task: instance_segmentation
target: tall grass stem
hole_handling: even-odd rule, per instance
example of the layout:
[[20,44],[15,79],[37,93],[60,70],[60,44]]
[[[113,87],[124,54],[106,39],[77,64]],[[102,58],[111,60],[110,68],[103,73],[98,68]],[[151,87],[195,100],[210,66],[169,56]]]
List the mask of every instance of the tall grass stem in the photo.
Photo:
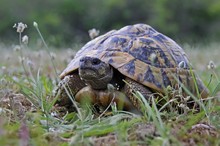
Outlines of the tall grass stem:
[[58,77],[58,74],[56,69],[55,64],[53,60],[53,58],[49,50],[49,48],[44,39],[40,31],[37,23],[35,21],[33,24],[37,31],[44,45],[49,56],[53,67],[55,72],[56,77]]

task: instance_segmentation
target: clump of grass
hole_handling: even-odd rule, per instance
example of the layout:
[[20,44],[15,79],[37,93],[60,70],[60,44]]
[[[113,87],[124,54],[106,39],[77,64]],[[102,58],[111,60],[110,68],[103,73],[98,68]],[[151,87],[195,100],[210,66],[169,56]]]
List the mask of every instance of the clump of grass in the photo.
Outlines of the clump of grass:
[[[20,57],[19,55],[20,62],[24,72],[25,76],[18,74],[18,78],[14,76],[9,76],[5,74],[2,78],[5,79],[12,84],[12,87],[9,86],[9,83],[5,88],[10,91],[3,91],[3,96],[1,100],[7,102],[7,98],[9,97],[8,105],[8,109],[4,108],[0,108],[4,111],[0,114],[12,115],[9,120],[9,124],[11,125],[12,120],[10,120],[15,118],[14,122],[17,123],[26,123],[23,125],[19,124],[21,132],[20,132],[15,129],[14,133],[21,133],[20,137],[17,137],[19,142],[23,145],[29,145],[31,141],[30,137],[34,138],[32,134],[31,136],[28,129],[26,133],[25,131],[29,126],[32,127],[37,126],[36,122],[37,123],[42,123],[46,122],[45,127],[46,128],[42,128],[49,132],[51,127],[49,125],[58,121],[50,115],[55,99],[50,99],[50,95],[53,87],[52,82],[48,77],[42,75],[40,69],[37,70],[36,74],[34,73],[34,69],[33,63],[30,58],[26,57],[23,50],[26,46],[27,49],[28,41],[28,35],[24,35],[22,38],[22,34],[27,27],[27,25],[20,22],[20,23],[14,25],[14,26],[19,34],[19,44],[17,47],[16,51],[20,52]],[[27,99],[29,103],[31,103],[33,108],[30,112],[25,104]],[[26,99],[17,98],[18,93],[22,93]],[[41,118],[34,119],[35,115],[37,115]],[[7,137],[7,131],[5,135],[0,137]],[[9,114],[3,112],[8,110]],[[28,125],[35,122],[32,126]],[[39,124],[38,126],[43,127],[44,123],[40,126]],[[37,111],[37,113],[33,113],[33,111]],[[19,88],[15,91],[14,88]],[[21,111],[27,111],[24,113]]]

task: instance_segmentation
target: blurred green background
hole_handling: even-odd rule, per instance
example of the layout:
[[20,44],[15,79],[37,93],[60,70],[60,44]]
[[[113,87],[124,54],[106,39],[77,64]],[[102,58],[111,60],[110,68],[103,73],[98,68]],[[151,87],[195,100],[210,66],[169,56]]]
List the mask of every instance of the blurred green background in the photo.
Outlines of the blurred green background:
[[186,42],[190,43],[199,42],[220,41],[220,0],[32,0],[0,0],[0,41],[6,43],[13,41],[18,38],[17,36],[16,30],[11,27],[18,22],[22,22],[28,25],[28,29],[23,32],[29,36],[30,40],[34,41],[38,35],[33,25],[33,21],[37,22],[42,33],[48,43],[59,46],[72,44],[76,42],[84,43],[90,40],[88,34],[88,30],[92,28],[98,29],[102,34],[112,29],[117,29],[128,24],[141,23],[149,24],[159,31],[169,36],[178,42]]

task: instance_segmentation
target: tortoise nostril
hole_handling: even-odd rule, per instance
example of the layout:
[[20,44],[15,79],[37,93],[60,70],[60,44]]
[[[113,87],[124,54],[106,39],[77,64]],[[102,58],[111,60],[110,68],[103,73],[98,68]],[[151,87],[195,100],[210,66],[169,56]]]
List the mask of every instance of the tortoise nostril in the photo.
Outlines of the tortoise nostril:
[[82,58],[81,57],[80,62],[84,62],[85,60],[86,59]]
[[96,65],[100,64],[101,61],[97,58],[94,58],[92,61],[93,66],[94,65]]

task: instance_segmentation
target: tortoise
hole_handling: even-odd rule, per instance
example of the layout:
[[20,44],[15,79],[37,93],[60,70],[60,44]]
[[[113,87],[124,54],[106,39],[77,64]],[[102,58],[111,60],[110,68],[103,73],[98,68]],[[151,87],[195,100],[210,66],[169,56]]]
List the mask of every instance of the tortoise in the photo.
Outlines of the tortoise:
[[[113,30],[90,41],[77,52],[74,58],[63,71],[59,77],[63,80],[67,80],[66,82],[71,91],[72,94],[78,102],[89,100],[94,104],[105,107],[113,100],[117,105],[122,105],[122,109],[130,111],[135,111],[141,107],[138,99],[133,93],[134,91],[138,91],[147,99],[156,93],[159,93],[165,96],[167,87],[171,87],[173,90],[177,90],[181,85],[188,89],[193,95],[205,98],[208,96],[209,92],[192,67],[186,54],[182,48],[174,41],[170,38],[160,33],[150,26],[146,24],[135,24],[126,26],[118,30]],[[65,105],[70,104],[66,93],[63,88],[61,92],[61,98],[57,101],[61,105]],[[188,92],[184,92],[184,96],[188,96]]]

